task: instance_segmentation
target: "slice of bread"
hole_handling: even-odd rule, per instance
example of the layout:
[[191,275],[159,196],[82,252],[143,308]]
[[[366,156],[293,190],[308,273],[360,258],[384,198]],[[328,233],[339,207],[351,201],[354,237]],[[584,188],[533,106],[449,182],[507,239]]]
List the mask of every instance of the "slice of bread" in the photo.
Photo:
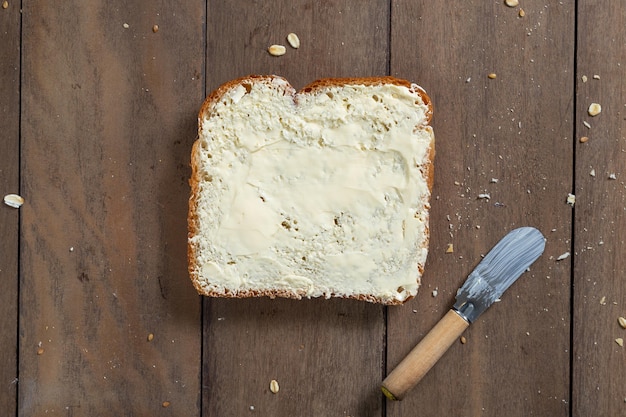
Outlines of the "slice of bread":
[[318,80],[298,92],[284,79],[277,76],[250,76],[232,81],[220,87],[207,98],[199,114],[199,137],[193,147],[191,161],[188,250],[190,276],[199,294],[222,297],[344,297],[388,304],[401,304],[417,293],[428,251],[429,231],[429,202],[433,178],[434,136],[430,124],[432,105],[426,93],[417,85],[391,77]]

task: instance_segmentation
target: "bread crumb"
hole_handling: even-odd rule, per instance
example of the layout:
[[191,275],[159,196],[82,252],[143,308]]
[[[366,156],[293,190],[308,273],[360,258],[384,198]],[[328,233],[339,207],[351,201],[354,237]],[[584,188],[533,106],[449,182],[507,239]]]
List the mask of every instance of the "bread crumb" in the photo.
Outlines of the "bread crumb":
[[598,80],[600,80],[600,75],[594,74],[593,77],[593,79]]
[[601,113],[601,105],[597,103],[591,103],[588,109],[588,114],[593,117],[596,116]]
[[5,9],[7,9],[9,5],[8,1],[5,0],[2,4],[2,8]]
[[585,143],[590,139],[586,136],[584,136],[579,139],[580,143]]
[[586,83],[588,79],[586,75],[582,75],[582,77],[581,78],[583,83]]
[[157,33],[159,31],[159,27],[156,23],[155,25],[153,25],[152,29],[153,33]]
[[525,16],[525,12],[524,10],[520,8],[519,11],[518,15],[520,16],[518,17],[523,17]]
[[467,341],[465,337],[463,336],[461,336],[460,339],[460,343],[462,344],[466,344]]
[[566,200],[567,204],[573,207],[574,207],[576,200],[576,198],[574,194],[569,193]]
[[616,338],[615,341],[620,347],[623,347],[624,346],[624,342],[623,338]]
[[453,253],[454,251],[453,244],[451,243],[449,243],[446,248],[445,253]]
[[610,175],[609,173],[608,179],[612,180],[616,180],[617,178],[615,173],[611,173]]
[[126,29],[130,28],[129,27],[129,24],[127,23],[123,23],[123,27]]
[[154,339],[154,335],[153,333],[149,333],[147,337],[147,341],[150,342]]
[[13,208],[19,208],[23,205],[24,201],[23,197],[20,196],[16,194],[8,194],[4,196],[4,203],[8,206],[12,207]]
[[565,252],[556,259],[557,261],[561,261],[568,258],[570,256],[570,252]]
[[269,388],[271,392],[275,394],[278,393],[279,389],[279,385],[277,380],[273,379],[270,382]]
[[497,78],[497,77],[496,73],[489,73],[488,76],[489,79],[493,79]]
[[477,198],[480,199],[488,199],[486,200],[490,199],[490,194],[486,193],[481,193],[483,194],[479,194]]
[[620,316],[619,318],[618,316],[618,322],[619,324],[622,328],[626,329],[626,318]]
[[285,54],[286,50],[285,46],[281,45],[271,45],[268,49],[269,54],[273,56],[281,56]]
[[602,296],[602,298],[600,300],[600,304],[602,305],[606,305],[606,296]]
[[591,127],[590,123],[586,122],[588,121],[583,121],[583,125],[587,128],[590,129]]
[[294,33],[292,32],[287,35],[287,40],[289,44],[292,48],[297,49],[300,47],[300,40],[298,36]]
[[505,4],[509,7],[514,8],[512,7],[517,7],[519,5],[519,1],[517,0],[505,0]]
[[171,405],[170,401],[165,401],[162,403],[162,407],[165,408],[169,407]]
[[595,169],[592,169],[590,172],[590,176],[595,177],[596,175]]
[[40,347],[39,349],[38,347],[37,354],[38,355],[42,355],[44,353],[44,349]]
[[432,295],[433,297],[437,297],[438,293],[438,290],[436,289],[432,291]]

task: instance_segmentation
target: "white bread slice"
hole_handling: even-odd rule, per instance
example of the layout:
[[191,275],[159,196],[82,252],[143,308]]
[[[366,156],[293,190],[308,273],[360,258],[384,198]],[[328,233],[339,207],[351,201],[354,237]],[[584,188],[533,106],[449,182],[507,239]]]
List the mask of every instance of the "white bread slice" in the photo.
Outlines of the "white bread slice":
[[277,296],[294,298],[322,296],[352,298],[387,304],[401,304],[417,293],[428,250],[429,201],[433,177],[434,137],[430,124],[432,105],[426,93],[417,85],[391,77],[319,80],[298,92],[284,79],[277,76],[250,76],[226,83],[207,98],[199,114],[199,137],[193,146],[191,164],[188,249],[190,278],[200,294],[219,297]]

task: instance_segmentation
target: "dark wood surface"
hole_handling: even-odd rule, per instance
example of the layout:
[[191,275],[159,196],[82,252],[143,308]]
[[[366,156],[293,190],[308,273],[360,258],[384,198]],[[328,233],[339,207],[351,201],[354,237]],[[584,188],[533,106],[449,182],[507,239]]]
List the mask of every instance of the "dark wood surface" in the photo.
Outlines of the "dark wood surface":
[[[0,11],[0,194],[19,193],[27,200],[19,210],[0,206],[0,350],[0,407],[5,415],[32,416],[416,416],[614,416],[626,413],[626,350],[615,341],[626,336],[617,319],[626,315],[625,255],[626,205],[626,10],[620,2],[545,2],[526,0],[512,9],[501,1],[423,2],[406,0],[363,2],[348,1],[125,1],[9,2]],[[201,299],[193,290],[186,272],[186,220],[190,150],[196,135],[196,116],[204,97],[223,82],[249,73],[285,75],[297,89],[320,77],[395,75],[421,84],[433,100],[437,154],[432,204],[430,252],[420,294],[404,306],[388,307],[348,300]],[[465,333],[466,343],[457,343],[403,402],[387,402],[379,391],[380,381],[450,308],[457,288],[480,259],[509,229],[525,225],[537,226],[547,238],[545,253],[517,283]],[[303,45],[279,58],[268,55],[269,44],[284,43],[288,32],[298,33]],[[590,117],[587,110],[592,101],[602,104],[601,115]],[[272,379],[279,381],[279,393],[269,392]],[[569,193],[576,195],[574,208],[566,202]]]

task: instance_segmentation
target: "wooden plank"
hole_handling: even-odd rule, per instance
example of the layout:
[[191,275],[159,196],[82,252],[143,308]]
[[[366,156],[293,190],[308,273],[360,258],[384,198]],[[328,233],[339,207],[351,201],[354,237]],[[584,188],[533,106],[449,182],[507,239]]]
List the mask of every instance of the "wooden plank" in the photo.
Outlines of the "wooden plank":
[[[386,75],[388,58],[388,27],[389,5],[385,1],[377,0],[366,8],[359,3],[347,0],[317,2],[305,0],[289,1],[282,0],[270,2],[255,2],[233,1],[227,2],[209,1],[207,17],[207,60],[209,92],[223,83],[235,78],[251,74],[276,74],[286,77],[297,89],[319,78],[326,77],[352,77]],[[286,45],[287,53],[281,57],[270,56],[266,49],[273,44]],[[288,45],[286,37],[289,32],[297,33],[301,41],[301,47],[295,50]]]
[[188,152],[196,134],[196,112],[204,93],[203,16],[206,8],[202,1],[173,2],[78,1],[58,3],[36,1],[24,3],[22,143],[23,157],[23,192],[28,203],[23,208],[22,279],[20,309],[20,353],[19,412],[23,415],[102,415],[103,410],[112,415],[199,415],[201,335],[201,301],[189,283],[186,268],[186,231]]
[[[384,310],[381,306],[349,300],[271,300],[267,299],[225,300],[213,299],[206,302],[204,350],[203,401],[204,415],[239,416],[249,412],[275,416],[312,415],[381,416],[383,401],[378,386],[382,373],[381,365],[384,357]],[[384,1],[372,2],[366,7],[351,1],[341,0],[332,2],[301,1],[249,2],[209,2],[207,65],[209,90],[230,79],[251,73],[274,73],[285,76],[297,89],[319,77],[382,75],[387,72],[388,4]],[[299,50],[290,49],[281,57],[271,57],[266,48],[273,43],[286,43],[285,36],[290,32],[296,32],[302,41]],[[268,390],[272,379],[279,381],[280,391],[275,395]]]
[[[2,135],[0,142],[0,196],[11,193],[19,193],[19,123],[20,101],[19,91],[20,73],[20,15],[19,6],[11,5],[5,9],[0,9],[0,65],[0,131]],[[0,365],[0,408],[9,414],[14,414],[16,409],[17,387],[17,354],[18,278],[19,212],[2,204],[0,212],[0,279],[3,289],[0,295]]]
[[[387,416],[408,416],[419,410],[422,415],[520,416],[537,415],[566,416],[569,410],[570,267],[568,261],[556,263],[554,258],[570,250],[572,209],[564,202],[572,187],[573,126],[571,92],[573,88],[574,14],[573,4],[549,4],[537,1],[523,1],[524,17],[519,16],[520,8],[509,8],[502,2],[468,1],[451,6],[440,2],[416,2],[400,0],[392,3],[391,74],[414,80],[425,88],[434,102],[434,127],[437,151],[431,223],[431,249],[420,294],[408,305],[388,310],[388,368],[389,372],[453,304],[456,291],[483,255],[510,229],[526,225],[538,227],[548,239],[545,253],[513,287],[465,333],[466,344],[457,343],[402,403],[387,403]],[[445,253],[449,244],[453,244],[454,253]]]
[[[624,175],[626,171],[626,148],[623,143],[626,133],[626,85],[624,40],[626,35],[626,12],[620,5],[607,2],[579,2],[578,17],[576,120],[576,137],[589,137],[588,142],[576,144],[576,167],[575,253],[573,365],[573,415],[622,415],[626,396],[623,389],[623,382],[626,377],[626,365],[624,361],[624,349],[614,341],[618,338],[626,338],[626,332],[618,323],[618,317],[626,315],[626,285],[623,279],[626,269],[624,233],[626,229]],[[594,118],[587,113],[590,103],[601,103],[602,112]]]

